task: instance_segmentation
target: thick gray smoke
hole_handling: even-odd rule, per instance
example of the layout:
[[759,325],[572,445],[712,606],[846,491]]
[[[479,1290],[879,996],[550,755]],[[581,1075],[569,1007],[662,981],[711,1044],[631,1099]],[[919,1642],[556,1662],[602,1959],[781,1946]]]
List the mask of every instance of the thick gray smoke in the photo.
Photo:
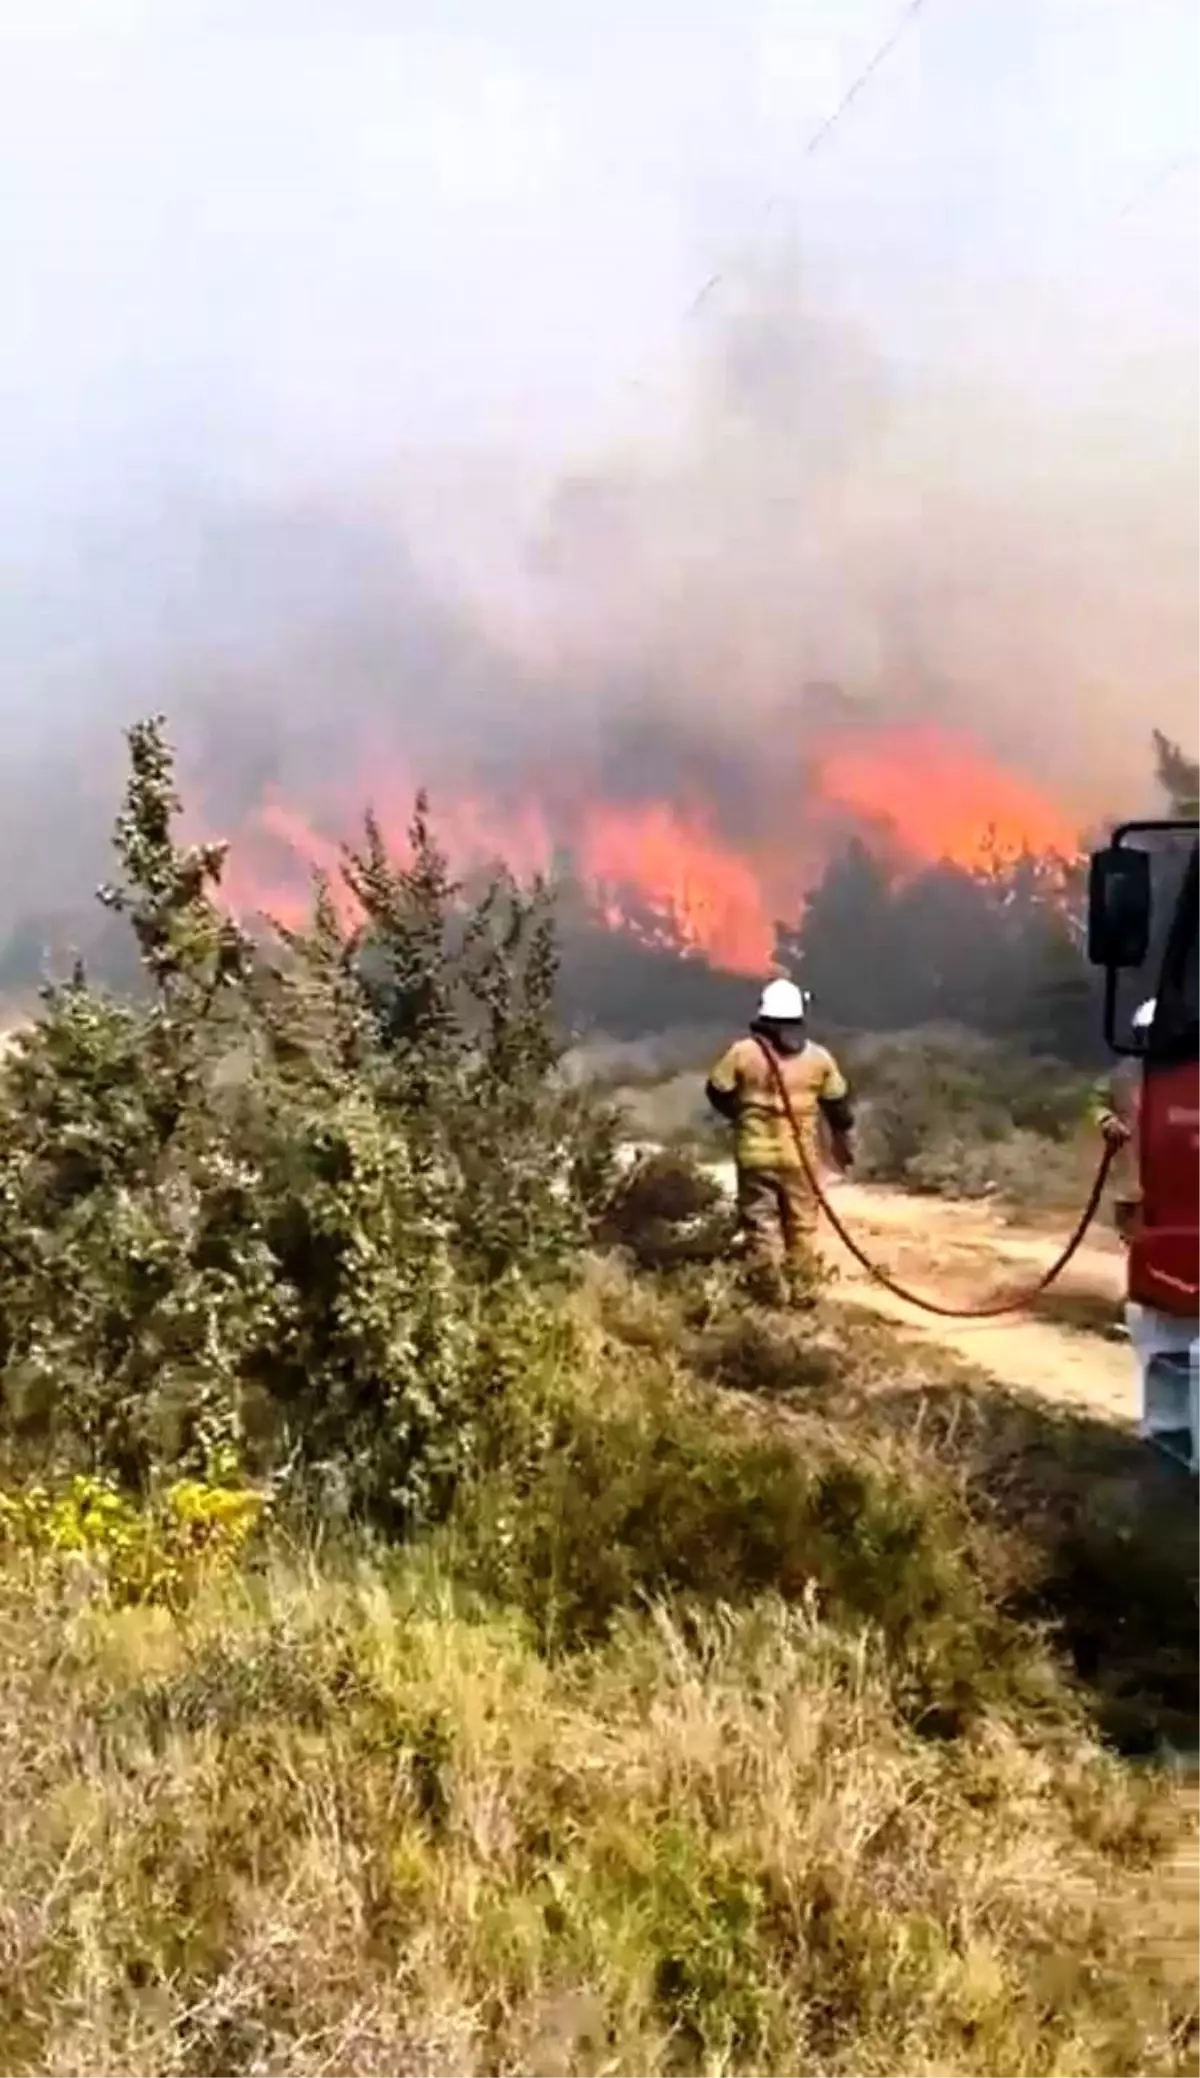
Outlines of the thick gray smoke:
[[965,376],[960,387],[900,380],[848,326],[825,322],[806,305],[802,276],[787,268],[733,281],[701,344],[700,365],[677,436],[561,488],[546,515],[547,595],[571,676],[602,688],[625,669],[631,696],[651,694],[655,718],[755,771],[753,815],[780,764],[793,765],[805,734],[804,687],[831,681],[880,722],[918,718],[958,725],[1039,778],[1083,815],[1121,804],[1140,788],[1148,717],[1187,736],[1192,726],[1197,656],[1196,379],[1152,390],[1138,368],[1111,369],[1065,397],[1040,400]]
[[[844,717],[828,689],[874,722],[928,720],[965,730],[1052,789],[1080,817],[1141,804],[1148,721],[1188,736],[1197,665],[1196,385],[1151,394],[1130,371],[1050,405],[967,381],[958,390],[903,381],[851,327],[811,308],[801,272],[786,258],[720,281],[692,334],[672,408],[624,452],[575,468],[522,508],[516,495],[475,519],[475,569],[453,544],[457,519],[476,491],[468,470],[434,528],[399,482],[392,525],[317,511],[233,531],[184,640],[197,654],[187,706],[220,713],[225,728],[249,705],[263,743],[295,766],[345,773],[389,750],[435,782],[482,769],[494,786],[548,787],[558,760],[610,797],[700,798],[734,840],[786,824],[796,809],[808,741]],[[226,709],[218,707],[220,660],[203,654],[204,623],[225,627],[240,606]],[[253,786],[253,765],[241,748],[227,759],[230,784]]]
[[[484,799],[497,845],[533,801],[567,834],[581,798],[674,803],[754,862],[780,901],[802,864],[814,810],[808,759],[833,729],[925,722],[966,733],[1044,788],[1080,825],[1107,811],[1136,812],[1148,799],[1150,725],[1190,739],[1197,647],[1196,374],[1150,388],[1136,369],[1110,368],[1041,403],[966,371],[957,387],[901,374],[849,323],[817,308],[792,257],[776,257],[722,278],[690,325],[676,380],[623,446],[540,480],[532,466],[390,461],[383,479],[288,501],[180,496],[119,535],[97,522],[74,593],[43,608],[78,622],[80,649],[50,734],[31,719],[4,770],[4,931],[29,914],[61,919],[96,875],[120,770],[119,723],[158,706],[171,716],[190,800],[202,820],[252,847],[263,801],[284,802],[327,830],[362,804],[427,781],[438,798]],[[137,637],[106,641],[103,606],[109,587],[144,599]]]

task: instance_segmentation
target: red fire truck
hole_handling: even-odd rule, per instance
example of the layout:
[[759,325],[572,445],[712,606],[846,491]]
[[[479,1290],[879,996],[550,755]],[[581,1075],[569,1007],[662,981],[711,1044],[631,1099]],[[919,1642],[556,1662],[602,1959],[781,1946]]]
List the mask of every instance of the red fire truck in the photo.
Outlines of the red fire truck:
[[[1135,1145],[1139,1190],[1128,1233],[1127,1325],[1141,1380],[1140,1433],[1196,1473],[1200,1456],[1200,1018],[1198,1011],[1197,929],[1199,902],[1197,822],[1193,820],[1124,823],[1090,862],[1088,946],[1090,960],[1105,970],[1104,1036],[1114,1054],[1137,1058],[1139,1083]],[[1154,990],[1153,1014],[1144,1030],[1118,1033],[1121,976],[1149,969]]]

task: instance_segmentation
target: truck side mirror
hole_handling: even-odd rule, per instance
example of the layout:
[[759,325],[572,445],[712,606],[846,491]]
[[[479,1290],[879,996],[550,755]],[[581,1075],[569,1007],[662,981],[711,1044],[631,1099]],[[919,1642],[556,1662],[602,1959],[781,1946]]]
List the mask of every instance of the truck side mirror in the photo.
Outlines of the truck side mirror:
[[1111,970],[1132,970],[1143,966],[1149,950],[1151,923],[1151,860],[1147,852],[1115,845],[1092,855],[1089,874],[1087,951],[1092,964]]

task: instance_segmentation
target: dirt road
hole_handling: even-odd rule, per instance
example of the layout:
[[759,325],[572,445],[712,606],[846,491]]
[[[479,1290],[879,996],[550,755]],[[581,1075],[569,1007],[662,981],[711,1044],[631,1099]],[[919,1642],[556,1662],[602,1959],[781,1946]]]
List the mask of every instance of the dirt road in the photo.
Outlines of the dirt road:
[[[951,1349],[1004,1383],[1127,1425],[1135,1419],[1135,1375],[1120,1319],[1123,1262],[1117,1238],[1098,1227],[1050,1294],[1008,1316],[984,1321],[957,1321],[921,1314],[866,1276],[823,1221],[822,1252],[838,1273],[832,1297],[872,1308],[917,1338]],[[1007,1225],[998,1212],[980,1203],[921,1198],[881,1186],[866,1186],[837,1180],[831,1188],[840,1215],[871,1256],[901,1281],[949,1305],[986,1301],[1033,1282],[1058,1254],[1071,1222],[1056,1231]],[[729,1191],[733,1188],[732,1164],[721,1164],[711,1171]]]

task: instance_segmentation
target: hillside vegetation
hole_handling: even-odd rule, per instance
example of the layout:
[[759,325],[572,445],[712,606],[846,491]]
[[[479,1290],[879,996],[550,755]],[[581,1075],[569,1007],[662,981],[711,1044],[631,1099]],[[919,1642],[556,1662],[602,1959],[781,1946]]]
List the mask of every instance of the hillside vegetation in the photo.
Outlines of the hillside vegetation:
[[110,1002],[80,975],[54,991],[0,1070],[0,1418],[7,1473],[0,1509],[0,2070],[13,2073],[1179,2073],[1195,2066],[1195,1974],[1150,1938],[1184,1804],[1171,1772],[1144,1759],[1195,1732],[1193,1497],[1106,1431],[1045,1416],[853,1316],[800,1323],[747,1304],[728,1268],[694,1260],[695,1193],[635,1195],[614,1176],[614,1115],[560,1071],[551,1017],[555,946],[545,894],[502,883],[473,908],[455,890],[418,806],[410,858],[390,862],[371,826],[345,866],[364,922],[348,935],[319,885],[311,930],[265,953],[228,923],[217,900],[220,853],[176,843],[170,757],[157,724],[135,729],[112,908],[128,917],[151,987],[141,1002]]

